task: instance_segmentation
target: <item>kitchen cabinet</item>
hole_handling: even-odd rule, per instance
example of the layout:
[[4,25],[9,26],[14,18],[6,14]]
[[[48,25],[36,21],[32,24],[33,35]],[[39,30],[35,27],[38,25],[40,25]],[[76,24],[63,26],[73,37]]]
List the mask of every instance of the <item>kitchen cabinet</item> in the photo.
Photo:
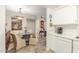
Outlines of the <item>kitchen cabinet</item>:
[[73,41],[73,53],[79,53],[79,41]]
[[46,35],[48,36],[47,39],[47,47],[51,48],[52,45],[54,45],[52,41],[52,38],[50,34]]
[[51,49],[55,52],[55,41],[56,37],[52,37],[51,33],[50,35],[49,33],[48,35],[46,43],[47,41],[47,47]]
[[47,41],[47,47],[53,50],[54,52],[59,53],[70,53],[71,51],[71,46],[72,48],[71,42],[72,41],[64,38],[63,38],[55,36],[53,36],[52,34],[48,36]]
[[79,53],[79,47],[78,46],[74,46],[73,53]]
[[71,40],[68,40],[64,38],[57,37],[55,45],[56,52],[59,53],[70,53],[71,51],[71,46],[72,48],[71,44]]
[[54,52],[59,53],[79,53],[79,40],[70,39],[65,37],[55,35],[51,34],[49,36],[48,34],[47,43],[47,47],[53,50]]
[[[48,9],[47,11],[47,15],[48,13],[47,18],[51,13],[52,17],[52,21],[53,25],[59,25],[72,24],[77,24],[77,6],[64,6],[60,8],[50,9]],[[47,19],[47,20],[51,20],[49,19],[51,18]],[[49,10],[51,11],[49,12],[48,10]]]

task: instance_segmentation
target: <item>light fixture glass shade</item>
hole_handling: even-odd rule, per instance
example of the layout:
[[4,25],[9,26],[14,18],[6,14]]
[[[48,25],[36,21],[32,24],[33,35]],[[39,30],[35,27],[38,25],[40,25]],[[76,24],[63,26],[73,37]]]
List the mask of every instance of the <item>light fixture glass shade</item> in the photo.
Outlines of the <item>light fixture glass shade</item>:
[[15,16],[17,17],[15,18],[20,20],[24,18],[23,16]]

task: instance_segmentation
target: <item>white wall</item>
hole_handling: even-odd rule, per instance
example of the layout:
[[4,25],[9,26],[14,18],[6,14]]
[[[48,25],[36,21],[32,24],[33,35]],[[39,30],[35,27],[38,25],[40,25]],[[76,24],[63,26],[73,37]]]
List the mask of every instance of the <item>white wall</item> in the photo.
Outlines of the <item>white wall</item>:
[[5,6],[1,5],[3,6],[0,5],[0,52],[5,52]]
[[40,29],[40,19],[39,17],[36,21],[36,37],[38,37]]
[[79,37],[79,4],[77,7],[78,12],[77,10],[77,14],[78,16],[77,15],[78,21],[77,20],[78,23],[77,34]]

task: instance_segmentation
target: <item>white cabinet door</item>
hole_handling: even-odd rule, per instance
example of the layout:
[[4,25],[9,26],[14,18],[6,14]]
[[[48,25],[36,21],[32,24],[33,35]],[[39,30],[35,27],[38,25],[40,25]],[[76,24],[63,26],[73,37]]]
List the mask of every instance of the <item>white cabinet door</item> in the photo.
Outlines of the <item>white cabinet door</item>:
[[56,52],[59,53],[70,53],[71,51],[71,40],[68,40],[63,38],[57,37],[55,45]]
[[77,46],[72,47],[74,48],[73,51],[73,53],[79,53],[79,47]]
[[77,10],[76,6],[65,6],[67,7],[60,8],[52,12],[54,13],[52,13],[53,17],[52,20],[54,25],[69,24],[76,24],[77,16]]
[[58,37],[51,35],[50,34],[47,40],[47,47],[53,50],[54,52],[59,53],[70,53],[71,51],[71,46],[72,48],[71,41],[71,40],[66,39]]
[[79,42],[78,41],[74,41],[73,44],[73,53],[79,53]]
[[48,34],[47,41],[47,47],[51,49],[55,52],[55,44],[56,36],[55,38],[52,34]]

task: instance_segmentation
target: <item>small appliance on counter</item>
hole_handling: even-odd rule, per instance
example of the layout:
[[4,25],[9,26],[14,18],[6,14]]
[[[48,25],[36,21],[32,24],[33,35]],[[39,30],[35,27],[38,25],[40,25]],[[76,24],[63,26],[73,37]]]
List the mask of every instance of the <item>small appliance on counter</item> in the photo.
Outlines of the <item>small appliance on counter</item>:
[[58,34],[62,34],[63,32],[63,28],[61,27],[57,27],[56,31]]

